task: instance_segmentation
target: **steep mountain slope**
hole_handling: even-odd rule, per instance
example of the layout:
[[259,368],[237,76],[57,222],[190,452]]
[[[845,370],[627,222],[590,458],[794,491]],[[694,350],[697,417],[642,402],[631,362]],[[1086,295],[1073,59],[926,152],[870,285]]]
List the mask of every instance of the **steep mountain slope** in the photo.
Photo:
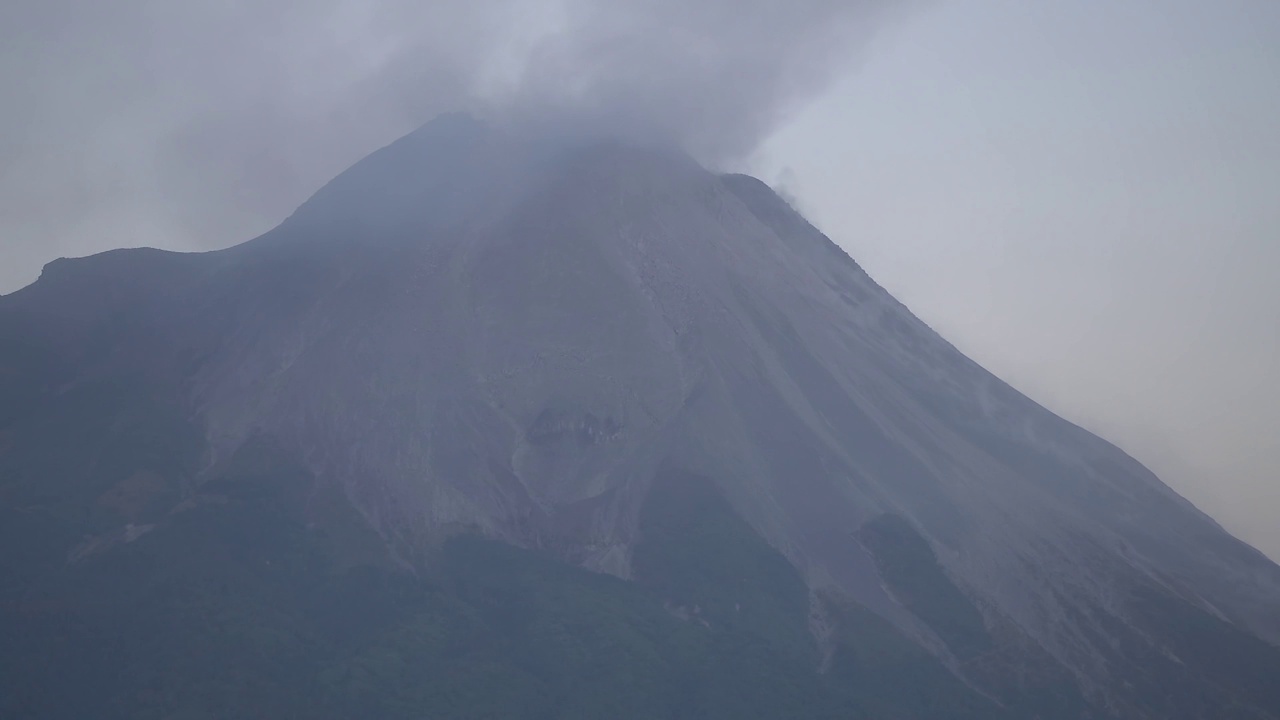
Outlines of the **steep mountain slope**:
[[[965,358],[876,285],[859,266],[756,179],[716,175],[671,150],[615,144],[555,145],[501,133],[465,116],[445,116],[355,165],[269,234],[226,251],[195,255],[130,250],[51,264],[36,284],[0,300],[0,494],[7,671],[17,711],[76,714],[84,709],[50,691],[73,658],[101,687],[82,696],[126,716],[204,711],[215,715],[302,712],[329,686],[324,712],[479,717],[882,717],[1280,717],[1280,568],[1229,535],[1121,451],[1039,407]],[[114,675],[104,657],[130,658]],[[207,668],[181,658],[209,654]]]

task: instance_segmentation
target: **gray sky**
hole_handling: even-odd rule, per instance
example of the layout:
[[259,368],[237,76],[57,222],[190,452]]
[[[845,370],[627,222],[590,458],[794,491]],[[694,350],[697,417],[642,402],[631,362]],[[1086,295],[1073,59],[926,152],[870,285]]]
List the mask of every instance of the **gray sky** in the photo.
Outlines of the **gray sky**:
[[0,293],[30,282],[48,260],[123,246],[205,249],[237,243],[271,227],[340,169],[441,111],[467,106],[527,123],[549,121],[671,136],[718,165],[745,167],[784,187],[801,208],[898,297],[971,356],[1052,409],[1120,444],[1233,531],[1280,558],[1280,281],[1280,4],[1272,0],[937,0],[915,3],[868,0],[737,1],[443,0],[188,0],[8,0],[0,12]]
[[1117,443],[1238,535],[1280,559],[1280,3],[1270,0],[944,0],[877,37],[863,64],[770,141],[753,163],[763,178],[780,181],[808,215],[897,297],[976,360],[1053,410]]

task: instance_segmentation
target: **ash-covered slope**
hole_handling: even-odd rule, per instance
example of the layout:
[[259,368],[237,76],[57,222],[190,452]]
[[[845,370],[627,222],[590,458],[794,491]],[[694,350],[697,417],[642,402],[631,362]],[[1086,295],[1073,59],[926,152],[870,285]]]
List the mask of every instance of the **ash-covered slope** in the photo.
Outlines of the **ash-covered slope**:
[[[674,615],[695,623],[704,606],[750,603],[752,583],[727,577],[714,593],[675,580],[675,553],[655,554],[653,533],[694,486],[787,560],[806,586],[816,674],[839,668],[862,613],[914,642],[978,697],[1018,716],[1280,717],[1280,568],[1221,529],[1124,453],[1033,403],[961,355],[873,282],[854,261],[754,178],[713,174],[677,152],[618,144],[565,147],[505,135],[464,116],[447,116],[365,159],[321,190],[279,228],[242,246],[202,256],[127,250],[51,265],[37,284],[0,300],[5,406],[0,453],[10,508],[52,507],[67,528],[90,515],[96,524],[64,548],[78,565],[101,561],[143,532],[159,538],[185,509],[225,503],[227,492],[210,490],[261,447],[306,478],[290,500],[309,526],[330,533],[346,562],[386,551],[395,566],[428,575],[444,539],[474,532],[635,582],[662,595]],[[55,399],[105,378],[131,389],[95,402],[104,422],[83,432],[115,440],[139,394],[167,410],[164,462],[131,448],[104,471],[101,451],[55,482],[24,442],[59,424]],[[16,579],[37,585],[56,561],[49,554],[7,562]],[[700,534],[689,531],[683,550],[697,556]]]

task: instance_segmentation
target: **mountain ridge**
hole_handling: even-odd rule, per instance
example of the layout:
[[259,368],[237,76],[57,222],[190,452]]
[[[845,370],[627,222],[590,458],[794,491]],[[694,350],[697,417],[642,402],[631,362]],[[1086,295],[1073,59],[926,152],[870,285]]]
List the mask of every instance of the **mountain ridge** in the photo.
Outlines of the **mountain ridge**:
[[[675,559],[637,579],[634,564],[660,479],[702,477],[736,517],[794,568],[809,595],[808,624],[829,667],[842,634],[823,617],[840,616],[868,632],[868,611],[965,685],[1009,708],[1046,694],[1083,715],[1183,716],[1235,702],[1245,717],[1280,716],[1264,685],[1243,668],[1224,676],[1187,654],[1248,657],[1280,673],[1280,568],[1228,533],[1118,448],[1051,413],[969,360],[876,284],[854,260],[757,179],[712,173],[678,152],[615,142],[580,148],[532,143],[460,116],[448,116],[373,154],[327,185],[278,227],[249,243],[203,255],[126,251],[50,264],[34,285],[0,299],[0,365],[14,370],[0,388],[16,410],[0,419],[0,437],[44,438],[66,398],[104,382],[100,435],[110,438],[133,417],[157,417],[139,437],[167,433],[165,461],[147,461],[146,443],[96,451],[61,491],[92,510],[65,510],[68,534],[90,534],[98,558],[159,536],[191,510],[213,513],[236,494],[210,488],[257,456],[253,478],[295,473],[299,479],[271,505],[343,540],[331,552],[376,565],[428,573],[447,538],[474,532],[655,588]],[[45,498],[52,458],[10,443],[0,455],[0,497]],[[698,589],[731,618],[721,587]],[[1010,671],[1020,663],[1042,670],[1031,680]],[[769,562],[752,560],[743,572],[768,574]],[[32,562],[36,577],[69,572]],[[1180,711],[1178,692],[1201,698]],[[104,452],[121,469],[102,471]],[[698,508],[721,507],[695,493]]]

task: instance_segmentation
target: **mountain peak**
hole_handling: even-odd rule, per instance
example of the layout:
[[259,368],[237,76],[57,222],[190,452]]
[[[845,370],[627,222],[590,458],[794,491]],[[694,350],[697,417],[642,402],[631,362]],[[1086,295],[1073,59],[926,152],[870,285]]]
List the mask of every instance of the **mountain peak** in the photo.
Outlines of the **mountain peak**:
[[490,128],[488,124],[483,122],[467,111],[452,111],[443,113],[430,120],[411,133],[409,137],[420,137],[424,135],[433,135],[457,138],[469,134],[486,133]]
[[661,183],[681,175],[706,173],[689,155],[668,147],[605,137],[577,138],[549,133],[535,134],[498,128],[467,113],[449,113],[440,116],[351,166],[304,203],[283,225],[313,239],[317,236],[386,237],[416,233],[465,232],[502,214],[546,184],[569,172],[590,172],[615,178],[626,177],[637,182],[644,178]]

